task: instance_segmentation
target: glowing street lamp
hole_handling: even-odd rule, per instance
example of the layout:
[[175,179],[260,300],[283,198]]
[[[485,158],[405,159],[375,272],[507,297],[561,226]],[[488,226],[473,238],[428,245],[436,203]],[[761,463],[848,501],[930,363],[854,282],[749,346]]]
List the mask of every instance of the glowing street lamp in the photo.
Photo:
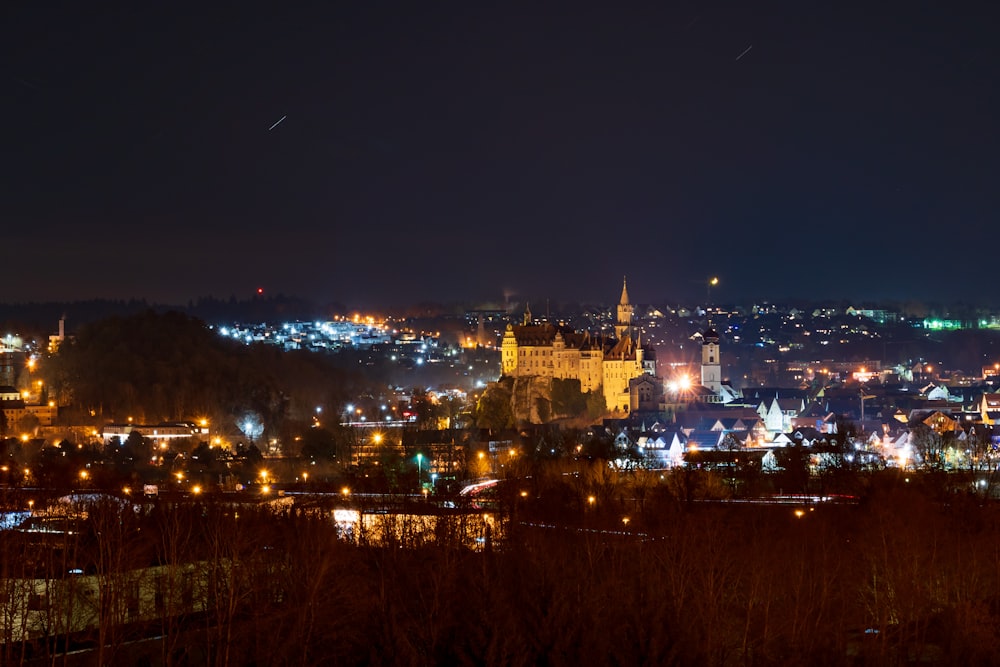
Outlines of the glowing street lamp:
[[417,453],[416,458],[418,466],[418,487],[420,486],[421,480],[421,471],[422,457],[423,459],[422,453]]

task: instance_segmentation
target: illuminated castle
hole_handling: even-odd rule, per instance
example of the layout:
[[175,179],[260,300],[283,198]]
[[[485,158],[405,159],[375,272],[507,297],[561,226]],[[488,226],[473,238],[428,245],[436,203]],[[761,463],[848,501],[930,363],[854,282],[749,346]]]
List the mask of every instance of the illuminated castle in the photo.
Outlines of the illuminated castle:
[[616,339],[607,339],[573,331],[568,327],[547,323],[533,324],[530,310],[526,309],[522,325],[507,325],[501,344],[502,372],[504,376],[515,377],[536,376],[580,380],[582,392],[602,390],[608,411],[630,412],[630,382],[644,374],[655,375],[655,356],[651,350],[644,350],[632,326],[633,306],[629,303],[627,286],[624,282],[617,310]]

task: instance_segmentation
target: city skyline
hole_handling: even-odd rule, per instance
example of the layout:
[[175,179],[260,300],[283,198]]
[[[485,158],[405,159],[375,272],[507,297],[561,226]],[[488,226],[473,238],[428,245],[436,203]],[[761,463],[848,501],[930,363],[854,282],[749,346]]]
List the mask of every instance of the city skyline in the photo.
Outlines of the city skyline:
[[6,164],[0,186],[10,280],[0,287],[0,303],[134,297],[161,303],[184,303],[202,296],[249,298],[257,289],[368,308],[416,303],[534,298],[609,303],[623,273],[637,302],[698,301],[710,276],[721,275],[713,301],[802,299],[988,301],[993,267],[973,249],[987,239],[997,202],[998,141],[989,130],[998,108],[992,40],[997,12],[983,3],[956,10],[891,3],[869,13],[776,2],[750,7],[730,3],[613,10],[584,3],[562,11],[552,7],[385,6],[206,9],[136,7],[117,12],[66,4],[7,8],[0,51],[6,103],[0,114]]

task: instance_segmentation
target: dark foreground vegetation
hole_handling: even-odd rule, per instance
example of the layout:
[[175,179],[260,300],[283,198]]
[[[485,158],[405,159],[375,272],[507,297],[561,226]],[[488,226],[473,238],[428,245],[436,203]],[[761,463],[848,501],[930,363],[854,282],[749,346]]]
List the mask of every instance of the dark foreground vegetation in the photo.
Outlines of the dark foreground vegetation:
[[[625,506],[604,498],[574,515],[542,516],[528,499],[491,511],[503,519],[495,537],[471,548],[462,537],[465,522],[478,520],[483,512],[441,513],[431,533],[407,529],[361,531],[348,540],[338,531],[330,508],[304,498],[283,506],[231,502],[221,497],[171,504],[162,500],[140,505],[105,498],[66,518],[63,533],[0,532],[2,664],[297,665],[808,665],[995,664],[1000,646],[1000,512],[970,494],[935,498],[913,480],[888,478],[873,485],[857,505],[759,505],[684,501],[665,486],[644,498],[641,511],[622,517]],[[30,600],[37,617],[44,619],[48,638],[23,638],[11,624],[29,581],[48,579],[53,593]],[[88,604],[98,611],[93,627],[69,631],[66,620]],[[67,593],[86,580],[100,591],[87,603]],[[62,650],[83,650],[66,660]]]

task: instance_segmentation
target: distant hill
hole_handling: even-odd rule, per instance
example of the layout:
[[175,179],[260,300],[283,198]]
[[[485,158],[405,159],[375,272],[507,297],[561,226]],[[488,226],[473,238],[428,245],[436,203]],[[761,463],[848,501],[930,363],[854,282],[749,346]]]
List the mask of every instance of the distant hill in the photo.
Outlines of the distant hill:
[[227,299],[203,297],[184,305],[151,303],[141,299],[121,300],[94,299],[89,301],[0,304],[0,326],[10,331],[29,331],[41,334],[48,332],[55,333],[60,318],[66,316],[68,333],[81,325],[117,316],[124,317],[150,311],[161,313],[178,312],[195,317],[210,324],[240,322],[244,323],[323,319],[346,312],[346,308],[341,304],[334,303],[321,306],[306,300],[280,294],[273,296],[257,297],[247,300],[237,300],[234,296]]

